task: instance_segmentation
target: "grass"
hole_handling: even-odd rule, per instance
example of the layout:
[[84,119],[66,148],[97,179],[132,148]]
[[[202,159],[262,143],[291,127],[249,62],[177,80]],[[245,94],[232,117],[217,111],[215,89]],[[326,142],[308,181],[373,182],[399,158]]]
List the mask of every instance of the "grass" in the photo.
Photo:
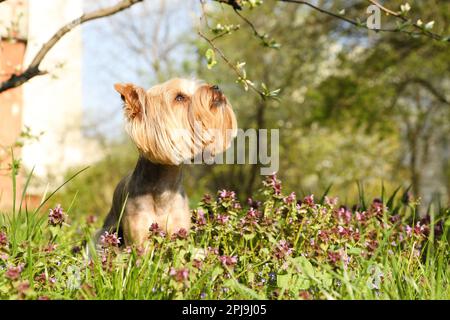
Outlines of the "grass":
[[[352,209],[337,205],[337,200],[324,195],[317,201],[312,195],[298,200],[294,193],[284,194],[279,180],[273,175],[265,180],[259,193],[246,204],[240,204],[233,191],[220,190],[214,197],[206,195],[193,213],[193,225],[189,232],[183,230],[172,236],[166,235],[154,224],[149,232],[149,240],[145,248],[119,247],[116,234],[104,235],[101,250],[94,250],[91,238],[102,222],[72,211],[76,196],[71,203],[62,204],[62,211],[51,202],[53,193],[44,197],[41,207],[29,211],[23,203],[15,204],[12,212],[0,215],[0,299],[446,299],[450,299],[449,228],[448,209],[430,209],[426,219],[417,220],[416,203],[405,194],[400,201],[397,196],[398,190],[390,197],[384,196],[367,203],[361,190],[360,203]],[[48,212],[42,208],[50,204],[55,208]]]

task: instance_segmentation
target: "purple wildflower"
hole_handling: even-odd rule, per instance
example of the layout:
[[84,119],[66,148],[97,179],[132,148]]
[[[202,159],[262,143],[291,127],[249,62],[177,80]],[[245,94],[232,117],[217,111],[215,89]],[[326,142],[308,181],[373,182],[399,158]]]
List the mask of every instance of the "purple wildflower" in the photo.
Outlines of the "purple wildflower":
[[30,289],[30,285],[28,281],[27,280],[18,284],[17,288],[18,294],[20,299],[24,299],[26,296],[27,291]]
[[1,231],[0,234],[0,247],[6,247],[8,244],[8,240],[7,236],[5,232]]
[[412,234],[412,230],[411,226],[407,225],[404,226],[404,231],[405,231],[407,236],[410,237]]
[[219,202],[234,201],[236,195],[234,191],[229,191],[224,189],[218,191],[218,196]]
[[44,252],[46,253],[50,253],[56,250],[58,245],[53,243],[48,243],[43,249]]
[[286,240],[280,240],[275,249],[275,250],[274,254],[277,259],[282,259],[287,256],[292,254],[293,250],[292,248]]
[[288,196],[283,199],[283,201],[284,203],[289,205],[295,202],[296,200],[296,196],[295,192],[291,192]]
[[250,196],[247,200],[247,204],[252,208],[257,209],[261,206],[261,201],[253,200]]
[[97,220],[97,217],[94,215],[88,215],[86,219],[86,223],[89,225],[90,225],[94,224]]
[[64,213],[62,208],[60,204],[58,204],[54,209],[50,209],[50,211],[48,217],[48,223],[53,226],[62,226],[66,219],[66,214]]
[[6,277],[11,280],[15,280],[19,278],[23,270],[23,264],[21,264],[17,266],[13,266],[9,267],[5,273],[5,277]]
[[332,251],[328,252],[328,257],[329,261],[333,264],[335,264],[340,261],[341,261],[342,257],[340,252],[330,252]]
[[216,218],[216,221],[220,224],[224,225],[225,224],[229,221],[229,217],[228,215],[224,215],[218,214]]
[[149,229],[150,234],[154,236],[156,236],[165,237],[166,233],[159,227],[158,223],[152,223]]
[[342,206],[338,209],[337,214],[338,218],[340,221],[345,223],[348,224],[351,222],[352,215],[351,211],[346,208],[348,207]]
[[176,268],[171,267],[169,273],[172,277],[174,277],[177,282],[182,282],[188,280],[189,276],[189,270],[186,268],[174,269]]
[[302,203],[309,207],[315,207],[314,198],[314,194],[313,196],[312,194],[307,196],[303,199]]
[[207,221],[205,217],[205,213],[202,209],[198,209],[197,211],[196,220],[196,224],[200,226],[206,225]]
[[219,249],[217,248],[208,246],[207,250],[209,254],[210,253],[216,255],[220,254],[219,253]]
[[176,233],[177,234],[175,234],[178,239],[187,239],[189,234],[188,235],[188,231],[184,228],[180,228]]
[[198,259],[194,259],[192,262],[192,264],[195,268],[200,269],[202,268],[203,263],[202,261]]
[[212,202],[212,196],[209,194],[204,194],[203,198],[202,199],[202,203],[206,205],[210,205]]
[[331,207],[334,207],[338,202],[338,198],[336,197],[331,197],[325,196],[324,201],[325,199],[325,204]]
[[112,247],[117,247],[120,245],[121,241],[120,242],[120,237],[118,237],[116,233],[110,233],[107,231],[106,230],[102,236],[101,234],[100,241],[101,245],[105,248]]
[[271,187],[275,195],[279,195],[281,194],[281,190],[282,188],[281,183],[277,178],[276,174],[275,174],[268,176],[266,180],[263,182],[264,186]]
[[219,259],[224,266],[230,267],[234,267],[237,263],[238,259],[237,256],[230,256],[222,255],[224,256],[219,256]]

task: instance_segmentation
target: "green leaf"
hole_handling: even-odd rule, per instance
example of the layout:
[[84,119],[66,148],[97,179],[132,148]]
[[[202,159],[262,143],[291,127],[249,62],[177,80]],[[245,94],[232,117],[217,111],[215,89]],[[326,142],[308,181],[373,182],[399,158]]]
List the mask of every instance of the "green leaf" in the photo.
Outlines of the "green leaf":
[[243,235],[244,239],[248,241],[253,239],[256,235],[256,233],[252,233],[248,234],[245,234]]
[[215,57],[215,53],[213,49],[209,48],[205,53],[205,56],[207,60],[207,68],[210,69],[215,65],[217,64],[216,58]]
[[306,257],[300,256],[293,259],[293,260],[296,265],[301,268],[301,269],[306,275],[310,277],[314,277],[314,272],[315,274],[314,268],[310,262]]

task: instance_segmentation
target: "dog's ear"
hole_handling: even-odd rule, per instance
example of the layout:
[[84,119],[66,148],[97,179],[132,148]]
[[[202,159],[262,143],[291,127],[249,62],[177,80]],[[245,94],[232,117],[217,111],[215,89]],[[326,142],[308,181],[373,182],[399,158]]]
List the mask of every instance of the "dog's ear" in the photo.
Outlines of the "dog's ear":
[[145,90],[133,84],[129,83],[121,84],[123,83],[118,83],[114,84],[115,90],[120,94],[122,99],[124,103],[124,110],[125,114],[129,119],[133,119],[137,117],[141,118],[143,111],[144,106],[145,108],[146,95]]

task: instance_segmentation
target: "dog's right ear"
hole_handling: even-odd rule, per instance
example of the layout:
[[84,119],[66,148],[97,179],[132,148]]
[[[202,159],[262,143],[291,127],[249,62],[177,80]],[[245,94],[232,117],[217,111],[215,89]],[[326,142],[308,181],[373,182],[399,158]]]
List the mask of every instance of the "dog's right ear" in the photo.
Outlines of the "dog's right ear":
[[121,84],[123,83],[118,83],[114,84],[115,90],[120,94],[122,99],[124,103],[124,110],[125,114],[129,119],[133,119],[137,117],[141,118],[143,111],[144,106],[145,108],[146,95],[145,90],[133,84],[129,83]]

